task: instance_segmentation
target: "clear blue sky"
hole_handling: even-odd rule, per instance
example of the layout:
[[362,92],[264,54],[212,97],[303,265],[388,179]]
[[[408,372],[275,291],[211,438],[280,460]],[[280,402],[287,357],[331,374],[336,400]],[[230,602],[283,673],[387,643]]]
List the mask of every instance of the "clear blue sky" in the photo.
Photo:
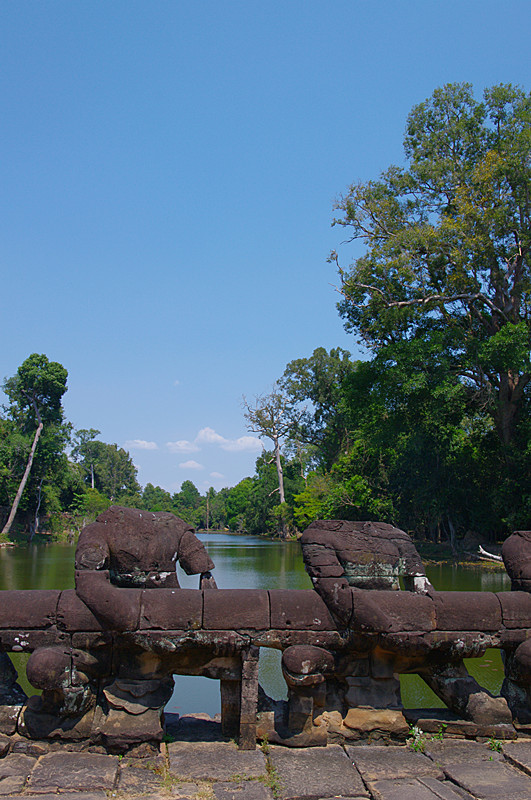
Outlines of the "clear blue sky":
[[70,372],[65,413],[76,428],[100,428],[102,440],[128,447],[139,469],[139,479],[176,491],[184,479],[192,479],[200,490],[234,484],[253,471],[258,444],[248,439],[240,401],[268,390],[290,360],[311,355],[315,347],[343,346],[359,356],[354,339],[345,333],[336,310],[335,274],[325,257],[345,237],[342,230],[330,227],[334,199],[353,181],[372,177],[402,158],[402,135],[408,110],[446,82],[470,81],[479,95],[486,86],[508,81],[529,87],[531,6],[527,0],[353,0],[323,1],[189,0],[0,0],[1,237],[3,347],[0,376],[10,376],[32,351],[62,363]]

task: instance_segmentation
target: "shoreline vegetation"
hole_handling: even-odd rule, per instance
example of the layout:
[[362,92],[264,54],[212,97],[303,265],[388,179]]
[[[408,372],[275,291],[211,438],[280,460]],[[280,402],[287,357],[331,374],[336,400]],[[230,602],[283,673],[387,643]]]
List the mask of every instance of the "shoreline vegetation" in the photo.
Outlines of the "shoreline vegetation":
[[[497,560],[489,560],[484,556],[469,550],[458,549],[454,554],[449,543],[434,543],[412,537],[415,545],[425,565],[439,565],[444,564],[495,572],[505,572],[504,563]],[[59,544],[72,545],[77,542],[78,532],[64,531],[62,535],[41,531],[30,539],[20,535],[13,541],[0,542],[0,548],[9,547],[24,547],[51,544]],[[252,536],[272,540],[271,534],[252,534],[227,530],[198,528],[196,533],[207,535],[220,535],[245,538]],[[299,538],[284,539],[275,536],[276,541],[280,543],[296,543]],[[496,545],[489,543],[491,550],[498,550],[502,547],[500,542]]]

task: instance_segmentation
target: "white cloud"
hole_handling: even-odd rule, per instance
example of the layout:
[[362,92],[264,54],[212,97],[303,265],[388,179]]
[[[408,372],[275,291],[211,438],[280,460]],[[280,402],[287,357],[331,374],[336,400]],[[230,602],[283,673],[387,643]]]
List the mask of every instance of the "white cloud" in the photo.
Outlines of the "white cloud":
[[190,460],[179,464],[179,468],[192,469],[201,470],[205,467],[194,460]]
[[225,476],[223,474],[214,471],[210,473],[210,477],[218,479],[223,479]]
[[200,452],[203,445],[215,445],[228,452],[235,452],[252,451],[259,452],[262,448],[260,441],[257,437],[246,435],[234,440],[228,439],[216,432],[213,428],[206,426],[200,430],[193,441],[185,440],[180,440],[173,442],[167,442],[166,447],[170,452],[175,454]]
[[197,435],[195,440],[196,442],[212,444],[219,444],[222,446],[227,441],[224,437],[220,435],[213,429],[209,427],[204,427],[206,428],[201,429]]
[[229,451],[244,451],[261,450],[262,446],[260,441],[257,437],[249,436],[242,436],[235,440],[225,440],[225,443],[221,445],[222,449]]
[[166,446],[170,452],[175,453],[190,453],[199,451],[200,448],[194,443],[187,440],[181,440],[173,442],[167,442]]
[[134,449],[139,450],[154,450],[158,449],[158,445],[155,442],[135,439],[136,440],[127,440],[124,445],[124,448],[128,450]]
[[224,451],[234,452],[248,450],[261,450],[261,444],[258,438],[251,436],[244,436],[234,440],[227,439],[219,434],[213,429],[209,427],[202,428],[196,437],[195,442],[207,444],[214,444],[219,445]]

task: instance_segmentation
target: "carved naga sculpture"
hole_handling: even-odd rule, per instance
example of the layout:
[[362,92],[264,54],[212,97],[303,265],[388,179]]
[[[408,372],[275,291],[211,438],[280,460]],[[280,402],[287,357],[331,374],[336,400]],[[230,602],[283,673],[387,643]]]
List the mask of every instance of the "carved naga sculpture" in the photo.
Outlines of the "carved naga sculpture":
[[[345,718],[361,706],[376,709],[400,709],[399,673],[418,673],[457,715],[480,725],[531,722],[531,532],[518,532],[508,539],[502,550],[513,592],[436,592],[427,579],[419,556],[408,534],[382,522],[316,521],[304,533],[301,540],[303,559],[316,591],[218,589],[210,573],[214,565],[191,527],[171,514],[112,507],[82,532],[76,552],[76,589],[63,591],[0,591],[0,733],[21,733],[27,737],[75,739],[123,750],[136,743],[160,741],[163,731],[163,709],[172,692],[174,674],[203,675],[220,681],[223,732],[239,736],[240,747],[253,748],[258,734],[295,746],[327,743],[326,710]],[[261,646],[282,650],[282,669],[288,688],[288,701],[271,707],[263,694],[258,708],[258,656]],[[504,651],[506,674],[501,697],[493,697],[468,674],[462,659],[482,655],[489,646]],[[15,650],[30,652],[26,675],[43,696],[25,699],[6,653]],[[179,589],[175,566],[178,561],[188,574],[200,574],[200,590]]]
[[[459,612],[465,610],[466,595],[458,593],[437,593],[426,577],[420,556],[407,533],[385,523],[327,520],[313,522],[301,537],[301,544],[305,566],[314,586],[341,628],[347,631],[371,634],[369,659],[364,639],[352,643],[346,660],[343,654],[325,659],[321,648],[287,649],[283,655],[283,671],[291,693],[298,696],[298,707],[306,687],[319,684],[317,675],[328,682],[328,705],[346,711],[350,706],[369,705],[379,708],[401,707],[398,673],[417,672],[447,706],[464,718],[480,723],[511,723],[512,717],[504,697],[494,697],[470,676],[463,662],[463,656],[477,655],[478,642],[460,645],[459,640],[429,649],[410,633],[411,628],[428,633],[437,627],[437,611],[452,594],[455,606],[450,626],[460,628]],[[392,596],[400,587],[400,578],[408,591]],[[493,623],[483,618],[483,624],[488,628]],[[385,635],[394,628],[396,635]]]

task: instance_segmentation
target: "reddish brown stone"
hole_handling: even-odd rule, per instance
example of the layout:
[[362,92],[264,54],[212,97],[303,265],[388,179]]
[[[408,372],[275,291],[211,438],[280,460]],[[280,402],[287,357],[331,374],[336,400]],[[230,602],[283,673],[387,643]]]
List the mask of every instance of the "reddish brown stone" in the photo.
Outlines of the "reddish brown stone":
[[269,594],[271,605],[271,628],[281,630],[287,629],[310,630],[334,630],[336,625],[326,605],[316,592],[309,590],[270,590]]
[[97,619],[88,607],[78,596],[74,589],[63,591],[60,596],[57,611],[57,623],[58,627],[71,631],[99,631],[103,629],[102,623]]
[[33,769],[28,782],[29,791],[38,794],[61,792],[72,792],[102,790],[113,790],[118,772],[118,759],[110,756],[91,753],[76,753],[59,751],[43,755]]
[[108,644],[104,646],[94,646],[89,650],[86,648],[72,650],[72,682],[77,685],[85,683],[88,677],[101,677],[109,675],[111,671],[112,649]]
[[354,630],[358,629],[385,633],[401,631],[432,631],[435,626],[435,615],[433,602],[430,597],[409,592],[391,591],[374,591],[353,590],[353,610],[351,626]]
[[501,592],[496,594],[501,605],[503,625],[507,628],[512,629],[531,628],[531,595],[523,591],[516,591],[512,592]]
[[322,578],[316,581],[314,587],[327,606],[330,612],[337,621],[334,627],[339,627],[343,629],[349,626],[351,620],[353,597],[353,591],[349,585],[345,577],[337,578]]
[[56,613],[60,592],[53,590],[5,590],[0,593],[0,628],[40,629],[47,628],[56,623]]
[[101,570],[81,570],[76,572],[76,592],[81,599],[91,610],[97,618],[110,628],[117,631],[134,630],[138,628],[140,612],[141,589],[120,588],[112,585],[110,581],[109,572]]
[[142,602],[140,624],[140,629],[184,630],[199,629],[202,624],[203,596],[201,590],[188,589],[178,589],[160,589],[156,591],[143,591],[142,596]]
[[22,652],[31,652],[39,647],[52,646],[58,642],[66,642],[70,643],[71,638],[69,634],[59,631],[54,627],[50,627],[43,630],[20,630],[22,629],[0,631],[0,643],[3,649],[7,651]]
[[311,577],[318,581],[322,578],[338,577],[346,574],[350,585],[360,588],[375,589],[391,588],[391,583],[398,579],[398,575],[411,576],[425,575],[421,559],[408,534],[387,523],[364,521],[326,520],[316,520],[305,530],[300,540],[306,568]]
[[436,612],[437,630],[460,631],[496,631],[501,628],[502,620],[500,603],[496,594],[485,592],[435,592],[433,596]]
[[129,587],[159,587],[177,588],[176,565],[177,560],[188,575],[211,571],[215,567],[203,545],[195,535],[193,527],[169,512],[148,512],[144,510],[113,506],[97,517],[96,522],[82,530],[76,551],[76,569],[109,570],[114,583]]
[[77,649],[84,650],[92,650],[96,648],[107,648],[111,646],[113,641],[113,634],[109,631],[105,631],[100,633],[93,632],[85,633],[74,633],[72,636],[72,646]]
[[55,739],[77,741],[89,739],[91,731],[94,709],[80,718],[58,718],[56,714],[49,714],[42,711],[40,707],[40,697],[34,697],[29,699],[27,706],[22,710],[18,723],[18,732],[26,737],[34,739]]
[[[432,631],[418,636],[412,635],[411,639],[407,634],[397,634],[393,636],[380,637],[382,646],[406,654],[410,653],[425,656],[432,656],[436,659],[446,659],[482,656],[488,647],[498,646],[494,636],[481,632],[459,631]],[[402,649],[399,644],[399,640],[402,636],[405,641]],[[411,650],[408,649],[411,644]]]
[[0,704],[0,733],[3,734],[10,735],[14,734],[17,729],[17,724],[22,707],[18,702],[17,704]]
[[203,627],[207,630],[231,630],[244,629],[266,630],[270,628],[269,596],[267,591],[240,589],[242,590],[232,590],[205,591],[204,596]]
[[319,672],[325,674],[331,674],[334,668],[334,659],[332,654],[328,651],[314,646],[303,645],[290,647],[283,652],[282,659],[282,667],[295,675],[308,675],[311,673]]
[[516,531],[506,539],[503,545],[501,553],[507,573],[511,579],[513,590],[526,590],[531,579],[531,531]]
[[92,735],[93,741],[100,741],[104,744],[118,749],[127,748],[132,743],[147,741],[158,742],[162,741],[163,731],[160,709],[149,709],[138,715],[133,715],[121,710],[109,708],[107,713],[94,720]]
[[31,655],[26,666],[26,673],[28,681],[37,689],[57,689],[61,684],[67,672],[69,673],[71,669],[71,653],[70,648],[49,647],[36,649]]
[[516,680],[528,684],[531,678],[531,639],[528,639],[518,646],[518,647],[514,653],[511,672],[512,673],[511,677]]

